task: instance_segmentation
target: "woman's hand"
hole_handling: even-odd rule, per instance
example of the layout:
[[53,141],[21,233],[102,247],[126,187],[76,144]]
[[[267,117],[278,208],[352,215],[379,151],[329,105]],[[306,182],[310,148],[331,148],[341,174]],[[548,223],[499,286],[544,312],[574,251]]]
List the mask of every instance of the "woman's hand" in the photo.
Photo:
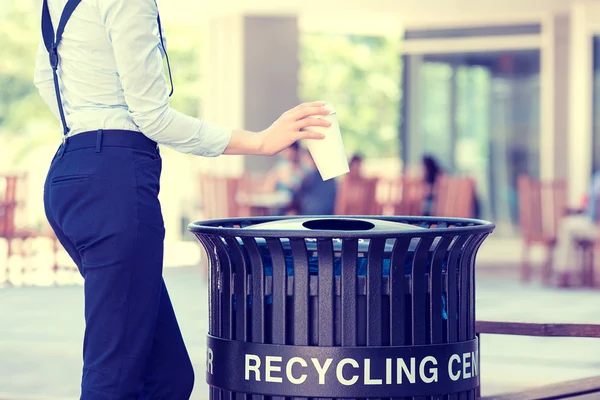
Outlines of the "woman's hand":
[[303,139],[323,139],[325,135],[303,129],[316,126],[324,127],[328,127],[332,124],[326,120],[318,118],[310,118],[310,116],[322,115],[324,116],[329,114],[324,102],[312,102],[302,104],[286,112],[268,128],[258,134],[261,141],[259,152],[263,155],[271,156],[277,154],[297,141]]
[[303,129],[316,126],[324,127],[328,127],[332,124],[326,120],[318,118],[310,118],[310,116],[322,115],[324,116],[330,113],[325,107],[326,102],[312,102],[299,105],[281,115],[270,127],[263,131],[256,133],[243,130],[233,130],[229,144],[223,154],[250,155],[264,155],[271,156],[280,152],[299,140],[306,139],[323,139],[324,135]]

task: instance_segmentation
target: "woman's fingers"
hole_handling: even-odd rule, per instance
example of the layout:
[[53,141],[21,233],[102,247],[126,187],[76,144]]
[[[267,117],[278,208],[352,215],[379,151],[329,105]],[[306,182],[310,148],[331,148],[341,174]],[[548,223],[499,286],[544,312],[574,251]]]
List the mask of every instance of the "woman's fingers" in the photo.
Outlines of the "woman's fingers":
[[294,113],[289,115],[295,120],[300,120],[307,117],[321,115],[325,116],[330,114],[330,111],[322,107],[305,107],[295,111]]
[[309,102],[303,103],[295,107],[291,110],[289,110],[293,112],[309,107],[321,107],[325,106],[326,102],[322,101],[316,101],[312,102]]
[[318,118],[312,118],[308,117],[300,120],[296,123],[296,125],[298,129],[302,129],[313,126],[327,127],[331,126],[331,122],[324,119]]
[[316,101],[318,102],[311,102],[303,103],[283,113],[284,116],[291,116],[296,117],[297,114],[308,108],[325,108],[323,107],[327,104],[326,103],[321,101]]
[[312,131],[304,130],[302,130],[298,132],[298,140],[305,139],[321,139],[326,138],[324,134]]

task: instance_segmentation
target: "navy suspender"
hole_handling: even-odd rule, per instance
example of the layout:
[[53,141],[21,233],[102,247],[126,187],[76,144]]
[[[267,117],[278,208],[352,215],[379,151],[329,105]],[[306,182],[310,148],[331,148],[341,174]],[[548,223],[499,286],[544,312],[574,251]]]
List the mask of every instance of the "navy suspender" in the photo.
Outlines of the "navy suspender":
[[158,29],[161,45],[163,48],[165,55],[168,70],[171,89],[169,95],[170,98],[173,95],[174,89],[170,64],[168,55],[163,38],[162,28],[161,23],[160,16],[161,15],[157,14],[157,19]]
[[[60,43],[66,25],[71,16],[76,8],[80,4],[81,0],[68,0],[62,13],[57,30],[55,35],[48,5],[48,0],[43,0],[41,24],[43,40],[45,47],[49,54],[49,59],[53,72],[54,85],[55,89],[58,108],[63,128],[63,132],[65,136],[69,133],[69,129],[67,125],[62,102],[57,71],[59,63],[59,58],[57,49]],[[163,38],[160,17],[159,15],[157,20],[161,44],[165,53],[168,69],[171,88],[169,97],[172,95],[174,90],[170,64]]]
[[42,18],[41,22],[42,28],[42,33],[45,46],[49,54],[49,59],[53,72],[54,83],[58,107],[63,128],[63,132],[66,137],[69,131],[63,109],[57,72],[59,61],[57,49],[62,37],[66,23],[81,0],[69,0],[66,5],[61,16],[55,39],[54,30],[50,15],[48,4],[48,0],[44,0],[42,8]]

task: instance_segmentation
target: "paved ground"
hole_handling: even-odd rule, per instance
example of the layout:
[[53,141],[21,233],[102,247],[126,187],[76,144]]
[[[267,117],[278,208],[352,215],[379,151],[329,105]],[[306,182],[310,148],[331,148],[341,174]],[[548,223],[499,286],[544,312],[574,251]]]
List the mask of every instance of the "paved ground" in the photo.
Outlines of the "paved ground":
[[[0,400],[65,400],[78,398],[78,391],[81,357],[80,353],[83,328],[82,291],[79,285],[58,287],[25,287],[0,290]],[[481,368],[484,394],[493,393],[600,374],[600,340],[589,339],[541,339],[493,336],[484,336],[482,343]],[[490,268],[478,275],[478,317],[488,319],[537,320],[600,322],[598,308],[600,293],[580,290],[562,291],[543,289],[538,286],[525,287],[516,283],[514,270],[504,267]],[[197,268],[167,268],[165,275],[190,353],[197,371],[197,382],[192,400],[207,399],[207,389],[203,381],[207,304],[205,284]]]

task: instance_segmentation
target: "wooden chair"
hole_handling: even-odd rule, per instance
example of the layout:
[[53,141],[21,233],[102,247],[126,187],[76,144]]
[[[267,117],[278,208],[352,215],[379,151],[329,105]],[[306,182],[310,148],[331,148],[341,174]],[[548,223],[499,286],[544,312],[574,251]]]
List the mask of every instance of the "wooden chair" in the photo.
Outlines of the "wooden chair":
[[[27,195],[26,191],[27,183],[27,176],[24,174],[14,174],[12,175],[0,175],[0,237],[6,241],[7,245],[6,270],[5,272],[7,284],[10,284],[10,260],[15,253],[15,241],[20,240],[20,253],[21,257],[25,258],[25,242],[29,239],[40,237],[49,237],[53,243],[53,269],[56,274],[58,270],[57,255],[59,246],[58,240],[50,228],[45,232],[39,232],[26,229],[19,225],[18,220],[25,210]],[[25,273],[25,268],[20,272]],[[35,270],[35,266],[31,269]]]
[[434,198],[433,215],[442,217],[469,218],[473,216],[475,196],[475,184],[473,179],[469,177],[461,176],[441,175],[437,181],[434,190]]
[[379,214],[378,205],[376,199],[376,194],[378,182],[378,178],[344,178],[339,184],[336,199],[335,215],[375,215]]
[[239,178],[236,195],[237,216],[271,216],[278,208],[268,204],[261,204],[261,202],[257,203],[251,199],[256,195],[260,197],[265,194],[260,188],[264,183],[264,175],[260,174],[250,174],[246,173]]
[[423,202],[425,195],[425,185],[422,179],[412,177],[405,176],[395,179],[381,179],[378,184],[377,191],[377,199],[379,214],[386,215],[401,215],[410,216],[421,215],[423,211]]
[[521,281],[530,281],[532,273],[530,261],[530,255],[531,247],[535,245],[542,245],[546,251],[546,257],[542,267],[542,281],[547,284],[551,280],[553,263],[553,254],[557,239],[559,223],[566,210],[566,185],[564,181],[542,181],[533,179],[527,176],[519,176],[518,181],[519,221],[521,233],[524,243],[521,267]]
[[[509,335],[543,337],[563,337],[600,338],[600,324],[575,324],[531,323],[489,321],[477,321],[476,327],[480,344],[482,334]],[[584,399],[600,399],[600,377],[592,377],[564,382],[513,393],[481,397],[481,400],[527,400]],[[579,397],[589,395],[589,397]]]
[[225,177],[202,174],[199,179],[200,191],[200,199],[202,207],[203,217],[206,219],[228,218],[240,216],[241,209],[236,200],[237,193],[241,185],[242,178],[238,177]]
[[[250,215],[249,208],[239,205],[237,198],[239,191],[247,190],[247,185],[253,184],[242,177],[227,177],[208,174],[201,174],[199,177],[200,199],[203,217],[205,219],[214,219],[229,218]],[[203,274],[206,278],[208,275],[208,256],[204,255],[201,260],[200,265]],[[201,245],[202,253],[206,250]]]

